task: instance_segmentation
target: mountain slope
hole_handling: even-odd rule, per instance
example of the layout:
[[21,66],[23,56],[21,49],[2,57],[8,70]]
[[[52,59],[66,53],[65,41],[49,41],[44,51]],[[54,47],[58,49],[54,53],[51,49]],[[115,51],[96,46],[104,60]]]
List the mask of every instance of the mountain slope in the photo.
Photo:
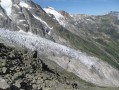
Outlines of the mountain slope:
[[[77,36],[77,38],[71,35],[68,38],[71,43],[76,49],[80,49],[81,50],[89,53],[95,55],[103,60],[104,60],[110,64],[112,64],[114,67],[119,68],[118,61],[118,48],[117,48],[119,43],[118,41],[119,33],[119,29],[118,24],[119,26],[118,12],[112,12],[106,15],[101,16],[97,16],[83,15],[78,14],[80,15],[67,14],[65,11],[64,14],[60,13],[63,15],[64,15],[64,19],[65,25],[62,25],[66,28],[71,32]],[[67,38],[66,35],[63,35],[65,38]]]
[[70,90],[118,90],[118,88],[108,88],[98,87],[84,81],[83,81],[77,77],[73,74],[63,69],[53,62],[46,59],[41,56],[39,56],[37,57],[36,53],[22,48],[19,48],[13,45],[11,46],[10,44],[12,43],[3,43],[5,44],[0,43],[0,57],[3,59],[0,59],[0,75],[3,77],[0,77],[0,89],[3,90],[21,90],[19,89],[35,90],[39,89],[44,90],[67,90],[65,89]]
[[[0,10],[0,20],[1,18],[0,27],[3,29],[0,29],[0,37],[3,41],[7,41],[12,43],[21,47],[25,47],[32,50],[37,50],[40,56],[41,55],[42,55],[48,59],[53,61],[55,62],[67,71],[72,72],[79,77],[84,80],[100,86],[102,86],[119,87],[119,74],[118,67],[119,69],[118,60],[118,34],[116,34],[118,31],[118,19],[114,16],[110,15],[100,16],[75,15],[73,15],[63,12],[58,12],[52,8],[46,8],[43,10],[40,6],[29,0],[20,0],[14,1],[8,0],[12,5],[11,4],[7,6],[4,1],[2,0],[0,4],[1,5]],[[110,33],[110,29],[112,32],[112,29],[114,29],[114,33]],[[10,12],[6,10],[6,7],[10,10]],[[55,14],[56,16],[51,15],[51,14]],[[6,5],[5,7],[4,4]],[[107,21],[109,20],[110,22]]]

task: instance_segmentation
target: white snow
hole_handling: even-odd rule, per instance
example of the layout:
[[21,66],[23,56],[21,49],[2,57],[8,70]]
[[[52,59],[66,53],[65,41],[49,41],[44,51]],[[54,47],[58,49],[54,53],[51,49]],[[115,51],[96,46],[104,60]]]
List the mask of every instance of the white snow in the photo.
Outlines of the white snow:
[[20,20],[18,21],[20,22],[24,22],[26,20],[22,19]]
[[20,33],[26,33],[22,30],[19,30]]
[[53,14],[58,22],[59,21],[61,21],[59,20],[65,17],[62,15],[57,11],[53,8],[51,7],[47,7],[49,8],[44,8],[44,11],[49,14]]
[[41,21],[41,23],[45,24],[49,29],[53,29],[53,26],[52,28],[43,20],[39,17],[35,15],[33,15],[34,17],[35,18],[40,21]]
[[29,35],[33,35],[34,34],[29,31],[28,33]]
[[47,14],[51,14],[54,15],[55,19],[59,22],[59,24],[65,27],[67,22],[65,21],[65,17],[60,13],[53,8],[51,7],[46,7],[48,8],[43,8],[44,10]]
[[48,6],[47,8],[54,10],[56,10],[52,7]]
[[4,16],[2,15],[4,14],[0,13],[1,16]]
[[20,1],[19,5],[22,7],[28,8],[32,8],[24,1]]
[[11,15],[12,5],[12,1],[10,0],[1,0],[1,3],[0,4],[2,8],[6,11],[6,13],[8,16]]

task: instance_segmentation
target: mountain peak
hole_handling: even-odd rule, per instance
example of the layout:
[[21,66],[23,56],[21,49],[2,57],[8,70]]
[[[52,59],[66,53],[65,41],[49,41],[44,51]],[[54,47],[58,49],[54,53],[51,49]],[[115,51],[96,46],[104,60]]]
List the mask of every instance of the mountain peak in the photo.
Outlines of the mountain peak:
[[54,15],[55,19],[58,21],[63,18],[65,17],[58,11],[51,7],[46,7],[45,9],[44,7],[44,11],[48,14],[50,14]]
[[47,6],[46,8],[48,9],[55,10],[53,7]]
[[114,15],[119,15],[119,12],[117,11],[111,11],[107,14],[113,15],[116,16]]

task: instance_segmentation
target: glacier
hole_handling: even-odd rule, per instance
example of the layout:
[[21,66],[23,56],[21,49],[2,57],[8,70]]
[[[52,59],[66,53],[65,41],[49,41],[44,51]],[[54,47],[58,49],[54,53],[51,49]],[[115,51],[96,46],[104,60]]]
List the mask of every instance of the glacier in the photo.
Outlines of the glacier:
[[17,31],[13,31],[2,29],[0,29],[0,38],[4,38],[3,39],[8,41],[14,44],[16,44],[20,46],[25,47],[32,50],[32,51],[37,50],[40,55],[43,55],[50,60],[54,61],[55,62],[60,66],[70,72],[72,72],[82,79],[87,81],[90,82],[91,82],[100,86],[113,86],[119,87],[119,71],[107,63],[93,56],[87,54],[78,50],[73,49],[68,47],[54,42],[41,37],[33,34],[22,31],[23,30]]

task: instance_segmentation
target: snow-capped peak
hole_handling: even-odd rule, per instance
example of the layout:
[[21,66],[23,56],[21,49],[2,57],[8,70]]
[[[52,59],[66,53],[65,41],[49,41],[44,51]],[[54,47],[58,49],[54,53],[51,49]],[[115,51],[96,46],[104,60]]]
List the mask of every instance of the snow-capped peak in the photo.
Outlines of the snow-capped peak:
[[64,18],[64,16],[62,15],[57,11],[53,8],[51,7],[46,7],[48,8],[44,8],[44,10],[46,13],[54,15],[54,16],[58,22],[59,21],[61,21],[59,20]]
[[56,10],[52,7],[48,6],[47,9],[50,8],[48,9]]
[[9,16],[11,14],[12,4],[12,0],[1,0],[0,4],[3,9],[5,10],[7,15]]

